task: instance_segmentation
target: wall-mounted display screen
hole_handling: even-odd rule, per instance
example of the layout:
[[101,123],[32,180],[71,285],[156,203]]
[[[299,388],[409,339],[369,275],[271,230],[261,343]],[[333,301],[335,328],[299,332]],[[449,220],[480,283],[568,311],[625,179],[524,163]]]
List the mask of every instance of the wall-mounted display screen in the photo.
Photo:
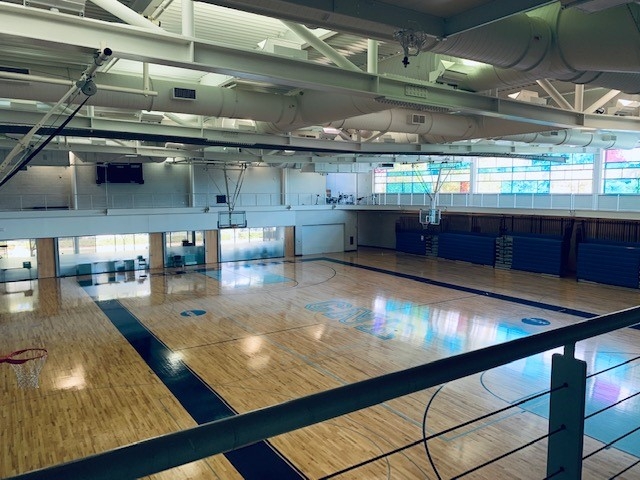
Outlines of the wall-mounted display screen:
[[142,163],[111,163],[107,164],[103,163],[98,163],[96,167],[96,184],[109,183],[131,183],[144,184]]

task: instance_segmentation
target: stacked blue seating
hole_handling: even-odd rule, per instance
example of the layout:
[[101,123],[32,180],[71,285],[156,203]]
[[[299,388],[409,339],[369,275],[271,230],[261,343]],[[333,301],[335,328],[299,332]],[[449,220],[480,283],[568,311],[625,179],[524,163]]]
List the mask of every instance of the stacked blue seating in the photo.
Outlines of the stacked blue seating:
[[583,242],[578,245],[577,268],[577,278],[606,284],[635,288],[639,288],[640,252],[640,244],[619,244]]
[[425,233],[421,231],[396,231],[396,250],[402,252],[422,255],[426,255]]
[[495,266],[495,235],[485,235],[466,233],[440,233],[438,237],[438,256],[442,258],[465,261],[472,263]]
[[566,255],[562,254],[568,250],[563,248],[563,239],[559,237],[527,235],[521,236],[514,234],[513,239],[512,262],[511,268],[513,269],[539,273],[543,273],[561,276],[564,272],[566,261]]

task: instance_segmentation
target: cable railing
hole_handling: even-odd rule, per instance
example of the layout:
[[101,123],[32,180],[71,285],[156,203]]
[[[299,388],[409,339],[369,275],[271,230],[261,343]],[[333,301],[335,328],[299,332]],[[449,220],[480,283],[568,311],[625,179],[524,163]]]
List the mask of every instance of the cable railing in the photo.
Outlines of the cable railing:
[[[66,195],[62,194],[0,194],[0,211],[98,210],[103,209],[206,208],[227,208],[226,196],[216,193],[157,192],[153,193],[123,193]],[[570,212],[578,210],[628,212],[640,212],[640,195],[628,195],[612,194],[602,195],[580,194],[537,194],[439,193],[434,203],[440,208],[484,208],[546,210],[564,210]],[[311,193],[240,193],[235,203],[235,208],[285,207],[316,206],[320,208],[334,207],[374,207],[385,206],[389,207],[432,206],[432,199],[426,194],[387,193],[359,195],[351,193],[341,193],[334,197]]]
[[[543,439],[548,440],[546,478],[580,478],[583,458],[588,458],[639,430],[634,427],[596,451],[582,456],[585,416],[586,365],[584,361],[574,358],[576,342],[624,328],[640,323],[640,307],[633,307],[534,335],[445,358],[426,364],[341,386],[271,406],[207,423],[188,429],[139,442],[63,464],[19,475],[15,479],[83,478],[87,479],[136,478],[149,475],[214,455],[232,451],[251,444],[360,410],[397,398],[450,382],[563,346],[564,354],[553,354],[550,390],[506,408],[517,407],[542,395],[549,394],[549,416],[547,433],[500,455],[498,461]],[[486,466],[482,464],[453,478],[459,478]],[[635,466],[631,464],[612,477],[616,477]],[[424,435],[413,444],[419,444],[431,438]],[[328,474],[327,479],[337,474]]]

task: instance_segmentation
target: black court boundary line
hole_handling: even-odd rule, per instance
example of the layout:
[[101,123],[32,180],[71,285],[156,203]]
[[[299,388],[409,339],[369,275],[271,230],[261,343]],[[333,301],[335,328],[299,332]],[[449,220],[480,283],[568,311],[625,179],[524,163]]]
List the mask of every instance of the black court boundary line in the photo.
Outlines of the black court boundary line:
[[[223,398],[184,363],[169,362],[168,357],[173,351],[160,340],[134,315],[118,300],[94,300],[95,303],[185,409],[199,425],[238,414]],[[247,480],[295,480],[308,478],[290,462],[269,441],[262,441],[223,454],[240,474]]]

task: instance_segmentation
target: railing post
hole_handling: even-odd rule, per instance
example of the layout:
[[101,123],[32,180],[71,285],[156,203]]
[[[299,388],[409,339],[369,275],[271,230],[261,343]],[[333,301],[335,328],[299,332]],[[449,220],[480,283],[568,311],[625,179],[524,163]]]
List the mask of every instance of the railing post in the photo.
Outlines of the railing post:
[[[547,459],[547,476],[553,476],[558,479],[573,480],[580,480],[582,472],[583,442],[584,428],[586,381],[586,362],[574,358],[575,344],[570,344],[565,346],[564,354],[553,354],[552,359],[551,385],[549,420],[549,433]],[[553,434],[558,429],[562,430]]]

